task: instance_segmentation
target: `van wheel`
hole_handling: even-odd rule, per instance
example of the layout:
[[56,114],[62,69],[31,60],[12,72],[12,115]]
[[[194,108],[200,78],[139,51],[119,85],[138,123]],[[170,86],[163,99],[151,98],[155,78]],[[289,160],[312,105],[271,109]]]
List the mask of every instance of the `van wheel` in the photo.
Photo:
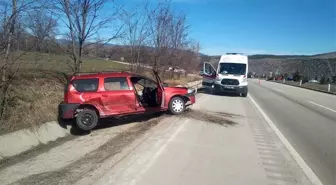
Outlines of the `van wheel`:
[[246,92],[244,93],[242,93],[241,96],[243,97],[247,97],[248,93]]
[[177,115],[182,114],[184,112],[185,108],[185,104],[184,100],[180,97],[174,97],[174,99],[173,97],[169,103],[169,110],[172,114]]
[[88,131],[92,129],[97,126],[98,120],[98,116],[96,112],[96,111],[89,109],[84,109],[84,110],[78,113],[76,117],[76,123],[79,128],[85,131]]
[[216,95],[217,93],[215,88],[211,88],[211,93],[212,95]]
[[247,97],[248,93],[248,89],[247,87],[244,93],[242,93],[242,97]]

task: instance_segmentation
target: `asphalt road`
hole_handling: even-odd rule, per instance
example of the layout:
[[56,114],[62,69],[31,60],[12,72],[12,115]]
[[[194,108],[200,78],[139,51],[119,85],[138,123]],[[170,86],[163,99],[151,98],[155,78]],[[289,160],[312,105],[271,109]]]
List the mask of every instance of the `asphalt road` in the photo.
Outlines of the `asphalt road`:
[[[104,174],[95,178],[85,178],[76,184],[95,184],[99,185],[114,184],[137,184],[142,185],[179,184],[204,184],[209,185],[213,184],[246,185],[262,185],[277,184],[292,185],[296,184],[309,185],[310,183],[300,168],[255,107],[249,98],[230,96],[210,95],[202,92],[197,95],[197,103],[193,105],[192,110],[178,117],[171,117],[169,122],[165,124],[159,124],[157,128],[129,154],[122,160],[105,170],[101,170]],[[87,177],[92,177],[95,175],[88,174]]]
[[249,93],[256,101],[264,111],[276,125],[283,134],[318,177],[324,185],[336,185],[336,96],[295,87],[279,84],[272,82],[261,81],[260,83],[256,80],[250,80],[249,87]]

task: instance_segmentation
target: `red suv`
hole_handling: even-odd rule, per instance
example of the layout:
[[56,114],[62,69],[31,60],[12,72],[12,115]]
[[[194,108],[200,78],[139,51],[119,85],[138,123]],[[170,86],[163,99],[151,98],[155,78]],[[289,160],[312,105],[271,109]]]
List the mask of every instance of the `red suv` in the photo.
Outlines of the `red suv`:
[[155,81],[143,76],[137,74],[126,72],[99,72],[101,73],[83,74],[79,74],[72,77],[65,89],[64,98],[64,102],[59,105],[59,114],[62,119],[71,119],[75,118],[77,126],[84,130],[91,130],[97,125],[99,118],[127,116],[126,115],[150,112],[157,112],[169,110],[172,114],[179,114],[183,113],[186,107],[195,103],[195,94],[194,90],[189,89],[182,87],[167,87],[167,85],[163,84],[156,72],[154,72],[156,79]]

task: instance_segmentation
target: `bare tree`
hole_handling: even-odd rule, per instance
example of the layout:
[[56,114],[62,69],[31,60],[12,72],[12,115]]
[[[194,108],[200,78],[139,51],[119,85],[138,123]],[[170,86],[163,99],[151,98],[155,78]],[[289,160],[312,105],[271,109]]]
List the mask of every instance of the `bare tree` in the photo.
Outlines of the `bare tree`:
[[148,16],[146,11],[148,7],[148,1],[144,5],[140,6],[141,8],[137,5],[130,10],[122,9],[120,17],[124,24],[124,32],[123,42],[125,46],[126,44],[127,50],[127,56],[125,56],[125,61],[131,63],[131,70],[137,70],[140,64],[141,48],[146,45],[146,41],[150,35],[150,31],[148,25],[149,21]]
[[17,4],[17,0],[12,0],[12,11],[10,16],[8,19],[8,24],[6,20],[6,22],[4,28],[4,42],[5,40],[4,49],[4,53],[5,53],[3,66],[1,68],[2,82],[4,82],[6,81],[6,77],[9,64],[9,56],[12,42],[12,38],[15,30],[16,21],[18,16]]
[[164,66],[165,65],[164,60],[164,58],[168,58],[168,52],[170,44],[169,35],[171,30],[171,26],[173,18],[173,14],[171,10],[170,3],[171,2],[165,2],[163,3],[159,3],[157,7],[155,9],[151,10],[148,11],[149,27],[150,27],[151,35],[149,42],[151,42],[149,44],[154,50],[152,60],[152,64],[154,69],[158,70],[160,66]]
[[[56,0],[55,5],[55,10],[61,12],[60,17],[62,21],[62,24],[64,24],[68,30],[67,34],[71,43],[71,48],[66,50],[66,52],[70,53],[72,60],[72,70],[75,72],[80,72],[83,60],[83,55],[84,49],[90,45],[95,44],[94,38],[101,30],[110,26],[114,19],[113,19],[117,14],[118,10],[112,10],[110,15],[104,16],[102,13],[104,6],[107,2],[107,0]],[[115,31],[113,28],[109,28],[111,35],[107,36],[107,38],[102,42],[106,43],[120,36],[121,27],[118,27]]]
[[26,26],[29,30],[32,35],[36,38],[37,44],[37,51],[42,51],[44,47],[45,41],[48,38],[52,38],[55,36],[56,32],[57,24],[57,20],[53,17],[52,13],[48,13],[45,9],[41,9],[41,10],[29,12],[27,18],[26,22]]
[[188,45],[188,27],[186,24],[186,19],[185,15],[181,15],[179,16],[174,16],[172,21],[169,35],[170,43],[170,60],[169,64],[173,66],[173,70],[177,67],[182,66],[185,61],[181,59],[183,59],[183,55],[185,55]]
[[148,11],[148,15],[150,32],[149,46],[153,48],[154,51],[152,57],[153,57],[152,62],[154,69],[157,69],[162,66],[165,70],[168,66],[166,65],[172,66],[172,70],[173,72],[175,67],[181,66],[185,63],[189,63],[190,60],[185,60],[187,55],[194,52],[194,50],[190,51],[189,36],[189,27],[186,22],[186,16],[183,14],[179,14],[175,13],[171,7],[171,1],[166,1],[163,3],[159,3],[156,8]]
[[20,16],[24,16],[27,10],[36,9],[41,5],[38,3],[43,1],[28,0],[24,1],[15,0],[11,0],[11,2],[3,0],[5,1],[0,1],[0,12],[3,16],[2,23],[2,28],[1,51],[1,59],[2,57],[0,68],[0,77],[1,75],[0,88],[1,91],[0,96],[0,121],[2,121],[3,116],[6,109],[7,103],[7,97],[10,86],[13,78],[18,71],[20,66],[18,66],[14,69],[14,65],[20,60],[18,60],[23,54],[18,53],[18,56],[12,55],[12,51],[15,43],[18,43],[18,37],[20,37],[22,29],[21,25],[18,21]]

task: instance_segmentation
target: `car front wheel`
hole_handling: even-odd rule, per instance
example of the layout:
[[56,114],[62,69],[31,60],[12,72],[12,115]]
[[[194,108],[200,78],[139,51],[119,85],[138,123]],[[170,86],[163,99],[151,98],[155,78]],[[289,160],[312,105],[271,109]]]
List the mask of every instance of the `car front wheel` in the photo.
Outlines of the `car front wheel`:
[[98,116],[96,112],[96,111],[89,109],[85,109],[83,110],[77,114],[76,119],[76,123],[79,128],[85,131],[88,131],[92,129],[97,125],[98,121]]
[[184,112],[185,108],[185,104],[184,100],[180,97],[176,97],[172,98],[169,104],[169,110],[172,114],[177,115],[178,115]]

